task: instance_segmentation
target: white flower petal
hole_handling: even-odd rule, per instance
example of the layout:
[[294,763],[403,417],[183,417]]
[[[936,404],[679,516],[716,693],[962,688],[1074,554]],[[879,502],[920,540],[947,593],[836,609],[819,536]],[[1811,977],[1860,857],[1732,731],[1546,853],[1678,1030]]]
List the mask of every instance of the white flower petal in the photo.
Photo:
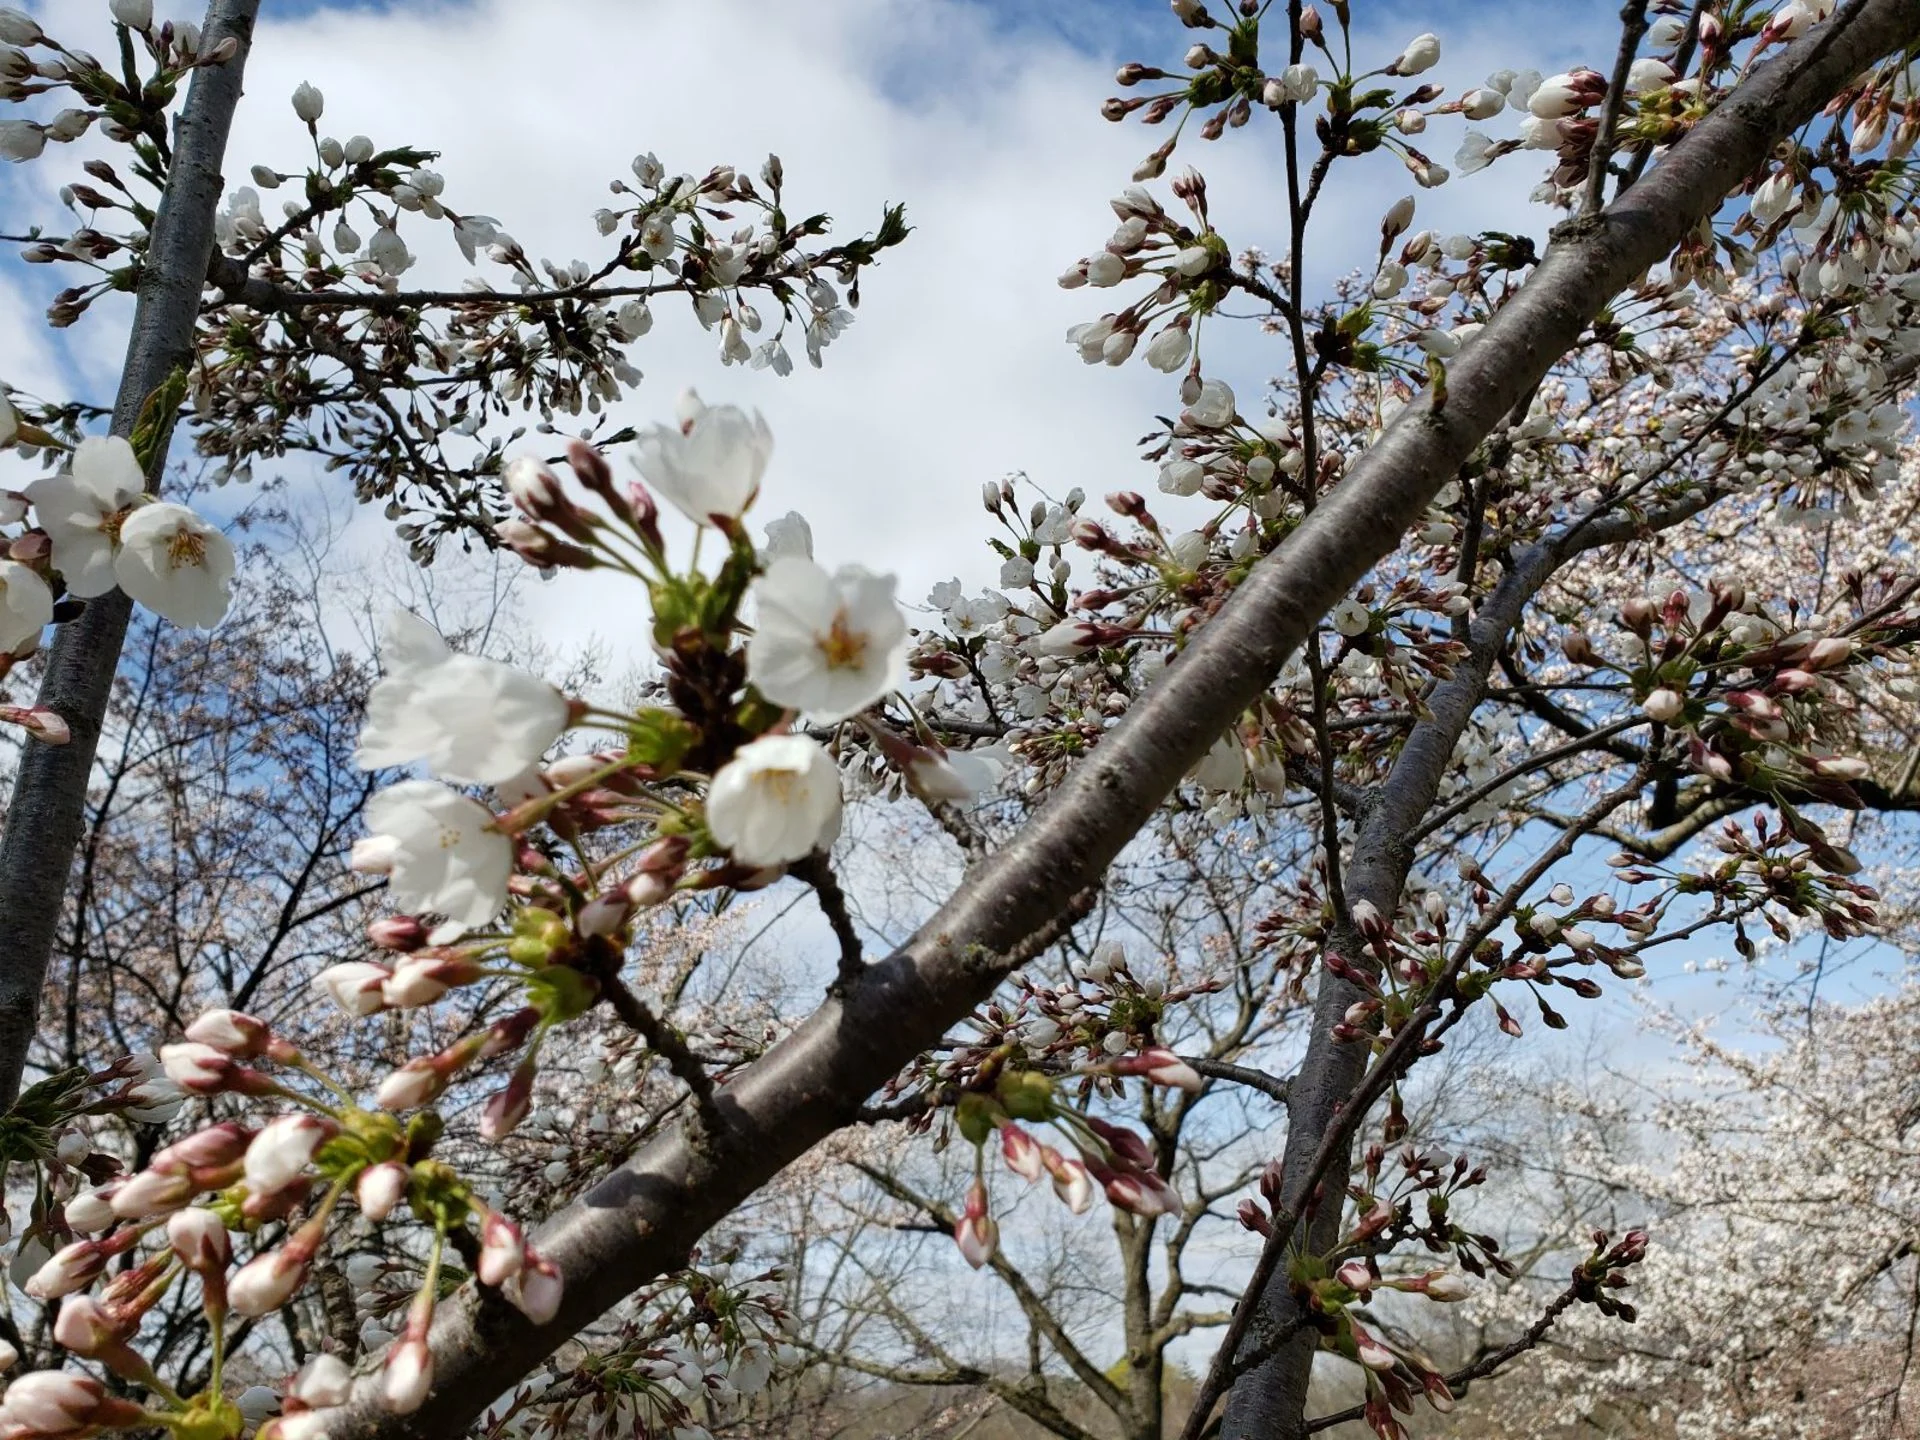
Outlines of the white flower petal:
[[210,629],[225,617],[237,561],[232,546],[222,533],[184,506],[161,502],[138,507],[120,526],[120,546],[113,558],[114,577],[130,597],[179,626]]

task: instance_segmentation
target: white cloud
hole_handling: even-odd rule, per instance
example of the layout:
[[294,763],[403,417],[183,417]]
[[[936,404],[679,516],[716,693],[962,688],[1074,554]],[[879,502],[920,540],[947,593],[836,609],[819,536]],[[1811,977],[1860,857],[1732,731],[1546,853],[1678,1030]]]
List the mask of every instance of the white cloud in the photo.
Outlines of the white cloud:
[[[990,579],[979,484],[1020,468],[1053,493],[1152,487],[1132,441],[1176,404],[1171,381],[1139,365],[1085,368],[1063,342],[1064,329],[1105,309],[1103,292],[1058,290],[1056,274],[1103,241],[1114,223],[1106,202],[1162,132],[1100,119],[1115,56],[1097,56],[966,0],[704,0],[699,4],[578,0],[536,6],[497,0],[470,6],[412,5],[383,11],[327,10],[285,21],[265,6],[226,170],[232,184],[256,161],[297,171],[309,142],[287,99],[303,79],[326,93],[323,132],[438,149],[454,207],[497,216],[532,253],[560,260],[603,253],[589,217],[636,152],[653,149],[670,168],[697,171],[722,161],[754,170],[769,149],[781,153],[795,210],[828,209],[842,237],[872,227],[886,201],[904,201],[916,233],[870,274],[858,323],[828,353],[826,371],[783,379],[719,366],[714,340],[674,305],[634,354],[648,377],[621,415],[637,424],[664,416],[681,385],[764,409],[778,441],[762,504],[769,517],[797,507],[811,517],[821,557],[899,569],[909,598],[947,574]],[[1176,158],[1206,170],[1215,219],[1233,242],[1284,252],[1277,128],[1265,117],[1214,145],[1190,137]],[[1373,257],[1381,209],[1412,186],[1397,160],[1384,152],[1338,168],[1323,200],[1307,274],[1316,284]],[[1420,226],[1541,229],[1518,206],[1535,168],[1522,162],[1421,197]],[[580,638],[590,629],[619,644],[634,597],[590,576],[534,589],[535,618]],[[1285,359],[1254,326],[1215,326],[1207,358],[1248,399]],[[69,370],[108,386],[123,329],[103,314],[67,358]],[[1470,35],[1454,41],[1437,78],[1472,85],[1495,63],[1526,64]],[[48,27],[105,50],[104,4],[74,0],[41,9]],[[78,155],[55,153],[30,169],[45,204]],[[1188,37],[1168,20],[1150,29],[1163,53],[1138,57],[1174,65]],[[461,263],[430,256],[408,278],[457,280]],[[1464,126],[1437,121],[1427,137],[1444,162]],[[1377,41],[1383,63],[1404,39],[1397,16]],[[369,512],[357,532],[377,535],[382,523]]]

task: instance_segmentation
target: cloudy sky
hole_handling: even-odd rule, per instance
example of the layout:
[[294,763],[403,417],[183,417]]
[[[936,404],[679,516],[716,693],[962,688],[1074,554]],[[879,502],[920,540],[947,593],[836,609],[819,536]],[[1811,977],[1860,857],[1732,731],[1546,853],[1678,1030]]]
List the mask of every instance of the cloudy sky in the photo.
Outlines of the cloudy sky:
[[[662,419],[681,386],[763,408],[779,443],[762,504],[769,515],[797,507],[812,519],[821,558],[899,570],[910,598],[949,573],[988,579],[979,484],[1019,469],[1053,494],[1151,486],[1132,443],[1173,402],[1170,383],[1137,361],[1119,371],[1084,367],[1062,340],[1066,327],[1108,308],[1099,292],[1058,290],[1058,272],[1103,242],[1114,222],[1106,203],[1161,132],[1104,122],[1097,110],[1122,59],[1177,66],[1190,39],[1159,0],[574,0],[336,5],[266,0],[227,169],[238,184],[254,162],[297,171],[310,148],[287,98],[303,79],[326,94],[322,132],[436,149],[454,207],[495,216],[533,253],[562,261],[605,253],[589,217],[638,151],[695,174],[720,161],[755,170],[770,149],[784,158],[792,205],[831,212],[842,235],[870,228],[886,202],[905,201],[915,234],[870,277],[858,323],[828,354],[827,369],[782,379],[720,367],[713,338],[674,306],[633,354],[648,377],[621,419]],[[1434,76],[1456,93],[1499,65],[1551,70],[1610,55],[1609,13],[1545,0],[1494,7],[1430,2],[1356,5],[1361,52],[1384,64],[1418,30],[1439,31],[1446,53]],[[110,396],[123,341],[124,314],[103,306],[80,327],[52,337],[36,322],[50,276],[0,260],[0,377],[41,391]],[[1217,223],[1234,245],[1278,246],[1281,185],[1272,125],[1254,124],[1215,145],[1189,144],[1179,154],[1206,172]],[[1397,159],[1383,152],[1343,168],[1324,205],[1307,265],[1318,283],[1371,258],[1382,208],[1413,187]],[[1541,230],[1548,217],[1523,205],[1533,166],[1504,166],[1421,197],[1420,226]],[[57,225],[56,188],[77,173],[78,145],[0,175],[0,210]],[[1248,397],[1284,360],[1254,326],[1217,327],[1208,361]],[[111,54],[104,0],[63,0],[29,7],[62,39]],[[608,613],[592,584],[541,586],[538,619],[573,634]],[[460,259],[418,243],[423,264],[408,276],[458,280]],[[1462,127],[1456,121],[1429,132],[1431,154],[1449,159]],[[360,545],[384,544],[384,526],[371,515],[354,532]]]

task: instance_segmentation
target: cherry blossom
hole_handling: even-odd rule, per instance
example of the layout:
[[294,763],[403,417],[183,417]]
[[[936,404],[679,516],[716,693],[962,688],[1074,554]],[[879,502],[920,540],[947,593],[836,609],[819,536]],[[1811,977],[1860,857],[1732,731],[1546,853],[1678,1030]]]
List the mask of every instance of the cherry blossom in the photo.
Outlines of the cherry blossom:
[[857,567],[844,567],[832,574],[809,560],[791,556],[774,560],[750,592],[754,613],[754,632],[747,646],[748,671],[753,683],[769,700],[801,710],[824,723],[855,715],[906,683],[907,624],[894,598],[895,580]]
[[488,921],[504,906],[513,859],[512,841],[495,827],[493,815],[481,805],[446,786],[430,781],[404,781],[377,794],[367,805],[367,822],[382,845],[377,857],[355,860],[364,870],[387,874],[393,902],[410,911],[431,913],[446,917],[440,932],[443,941]]
[[370,692],[356,759],[363,768],[378,769],[424,760],[437,776],[459,783],[498,785],[526,771],[554,743],[569,722],[568,700],[545,681],[497,661],[453,652],[431,625],[404,609],[390,616],[380,649],[384,675]]
[[679,426],[653,426],[634,443],[633,463],[645,480],[698,525],[731,524],[753,504],[771,453],[772,437],[763,419],[730,405],[707,406],[689,390],[682,404],[685,417]]
[[714,777],[707,799],[707,824],[715,839],[744,864],[764,866],[790,863],[829,846],[839,831],[842,801],[838,771],[825,750],[813,740],[797,735],[768,735],[744,745]]
[[236,563],[233,547],[224,534],[185,506],[156,501],[136,508],[119,526],[119,546],[113,557],[114,578],[130,597],[179,626],[210,629],[226,615]]
[[95,436],[83,440],[73,454],[68,472],[33,482],[27,489],[37,523],[46,531],[52,544],[52,562],[74,595],[87,599],[104,594],[118,583],[113,563],[125,512],[144,494],[145,476],[131,446],[119,436]]
[[13,561],[0,561],[0,651],[11,654],[29,653],[37,647],[45,628],[53,619],[53,596],[45,581],[31,568]]

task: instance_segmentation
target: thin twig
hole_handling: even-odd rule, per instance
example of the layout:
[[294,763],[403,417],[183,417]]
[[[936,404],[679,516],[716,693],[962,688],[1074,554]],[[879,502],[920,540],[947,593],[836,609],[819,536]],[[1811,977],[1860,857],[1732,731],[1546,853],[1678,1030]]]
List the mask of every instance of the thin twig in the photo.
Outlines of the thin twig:
[[1614,70],[1610,80],[1593,145],[1582,208],[1582,216],[1596,216],[1605,204],[1605,182],[1613,152],[1619,119],[1626,103],[1631,70],[1641,42],[1647,31],[1647,0],[1628,0],[1621,13],[1623,32]]
[[826,857],[817,852],[789,867],[789,873],[811,887],[839,945],[840,951],[834,990],[840,990],[857,978],[867,968],[864,952],[849,911],[847,899]]
[[1180,1056],[1182,1060],[1202,1076],[1224,1080],[1260,1091],[1278,1103],[1285,1104],[1289,1090],[1289,1082],[1264,1071],[1199,1056]]
[[[1536,1347],[1561,1316],[1578,1298],[1578,1284],[1570,1286],[1558,1296],[1528,1330],[1507,1345],[1445,1378],[1448,1390],[1457,1398],[1465,1395],[1475,1380],[1490,1377],[1511,1360]],[[1307,1421],[1303,1427],[1306,1434],[1364,1418],[1365,1406],[1355,1406],[1346,1410]]]
[[715,1089],[712,1077],[687,1045],[680,1032],[661,1018],[617,976],[601,976],[602,989],[616,1015],[645,1041],[648,1048],[665,1062],[670,1072],[686,1086],[692,1095],[702,1120],[710,1126],[719,1125],[721,1119],[715,1100]]

